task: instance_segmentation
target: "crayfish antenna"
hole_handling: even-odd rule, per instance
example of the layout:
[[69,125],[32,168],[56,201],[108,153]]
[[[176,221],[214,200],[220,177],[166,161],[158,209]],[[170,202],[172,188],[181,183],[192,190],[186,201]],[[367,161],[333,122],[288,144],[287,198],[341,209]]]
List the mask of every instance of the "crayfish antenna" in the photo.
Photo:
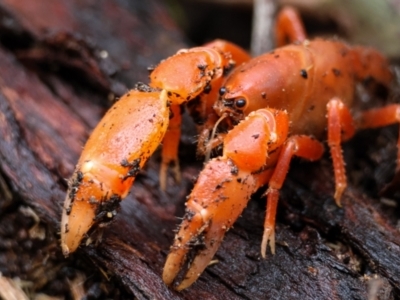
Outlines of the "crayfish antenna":
[[224,113],[217,121],[214,126],[208,143],[207,142],[205,157],[205,162],[208,162],[210,159],[212,149],[213,145],[213,141],[216,135],[216,131],[218,126],[224,119],[228,117],[228,114]]

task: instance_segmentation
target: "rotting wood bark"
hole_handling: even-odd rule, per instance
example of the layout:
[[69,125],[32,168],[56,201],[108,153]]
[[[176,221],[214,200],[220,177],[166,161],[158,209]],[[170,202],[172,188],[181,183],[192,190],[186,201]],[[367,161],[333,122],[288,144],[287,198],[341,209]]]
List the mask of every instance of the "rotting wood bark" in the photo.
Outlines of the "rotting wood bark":
[[[383,183],[377,181],[373,173],[356,176],[357,170],[373,170],[376,161],[387,162],[386,153],[395,153],[395,138],[380,153],[374,152],[378,139],[360,135],[344,148],[351,160],[362,159],[360,165],[349,163],[351,181],[356,184],[349,187],[343,198],[343,208],[336,207],[333,200],[333,185],[331,165],[328,154],[321,163],[294,163],[282,193],[277,226],[277,254],[262,261],[259,254],[265,205],[260,193],[256,195],[226,238],[216,256],[218,263],[210,267],[190,289],[179,294],[165,286],[161,279],[162,268],[178,221],[177,216],[183,216],[185,198],[199,169],[191,139],[191,134],[184,136],[181,154],[183,182],[179,185],[170,184],[167,193],[158,190],[158,160],[155,156],[139,176],[128,198],[122,202],[117,220],[108,227],[93,233],[98,241],[80,249],[67,260],[62,257],[58,242],[60,216],[66,188],[66,179],[70,176],[86,138],[105,110],[108,94],[117,94],[139,80],[147,81],[146,68],[182,47],[181,37],[158,1],[107,1],[100,3],[73,1],[54,2],[49,0],[42,8],[31,1],[0,1],[0,10],[3,20],[0,32],[7,35],[0,52],[0,173],[5,183],[0,184],[0,270],[7,278],[19,277],[30,282],[32,293],[42,292],[58,296],[126,299],[133,296],[140,299],[366,299],[375,275],[381,279],[380,299],[392,299],[400,293],[400,236],[396,227],[399,211],[380,204],[376,195]],[[365,152],[362,158],[353,149],[358,146]],[[365,182],[374,182],[375,187],[365,186]],[[12,26],[6,26],[4,20],[11,20]],[[80,290],[78,281],[86,281]],[[382,132],[372,131],[377,137]]]

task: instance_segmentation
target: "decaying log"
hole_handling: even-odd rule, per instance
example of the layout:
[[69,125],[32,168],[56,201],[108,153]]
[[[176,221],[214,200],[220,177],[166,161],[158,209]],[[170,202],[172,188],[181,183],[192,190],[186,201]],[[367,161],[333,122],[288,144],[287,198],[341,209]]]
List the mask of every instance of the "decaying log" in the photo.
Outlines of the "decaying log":
[[[400,294],[400,235],[397,228],[398,208],[384,206],[377,195],[383,184],[374,170],[394,159],[396,136],[390,137],[396,128],[387,129],[391,143],[378,142],[382,131],[374,131],[359,136],[344,147],[347,158],[361,163],[348,163],[350,186],[344,195],[342,209],[334,205],[332,171],[328,154],[321,162],[311,163],[294,162],[281,196],[277,228],[277,254],[264,260],[259,256],[265,205],[261,191],[256,195],[225,239],[215,258],[219,262],[209,267],[191,288],[179,293],[165,286],[161,279],[162,268],[178,222],[184,211],[184,201],[201,166],[196,159],[191,132],[183,137],[181,156],[183,180],[179,185],[170,180],[167,192],[161,192],[158,187],[159,161],[156,154],[138,178],[128,198],[122,202],[118,217],[111,225],[93,232],[91,243],[83,246],[68,259],[63,258],[58,242],[61,211],[67,185],[66,180],[71,174],[85,140],[106,109],[110,95],[119,95],[136,82],[147,80],[146,68],[183,47],[182,38],[158,1],[41,1],[1,0],[0,5],[2,43],[0,55],[0,272],[7,278],[19,277],[26,282],[25,291],[34,294],[39,292],[61,297],[68,294],[70,298],[86,298],[143,299],[366,299],[393,299]],[[380,143],[385,145],[380,153],[376,148]]]

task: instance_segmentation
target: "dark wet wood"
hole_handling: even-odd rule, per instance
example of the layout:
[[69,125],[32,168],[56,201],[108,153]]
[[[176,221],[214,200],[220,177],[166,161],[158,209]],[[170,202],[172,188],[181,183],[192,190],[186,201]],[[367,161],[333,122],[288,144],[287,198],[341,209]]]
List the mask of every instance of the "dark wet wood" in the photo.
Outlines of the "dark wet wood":
[[[184,136],[181,154],[183,181],[179,186],[171,181],[165,194],[158,189],[158,159],[156,154],[138,178],[128,198],[122,202],[118,219],[108,227],[94,232],[92,244],[82,247],[68,259],[63,258],[58,244],[61,207],[65,196],[66,180],[72,172],[83,144],[105,110],[109,94],[118,94],[137,81],[147,81],[146,68],[182,47],[182,38],[158,1],[41,1],[43,8],[31,1],[2,0],[0,6],[3,45],[0,49],[0,190],[0,271],[7,277],[18,276],[33,283],[34,291],[58,295],[72,294],[70,289],[75,279],[84,278],[84,295],[99,298],[127,299],[133,295],[139,299],[365,299],[375,274],[382,279],[381,290],[392,300],[400,291],[400,235],[397,229],[398,209],[384,206],[379,202],[377,194],[383,183],[377,181],[373,172],[379,163],[390,163],[387,157],[394,157],[396,136],[379,152],[375,145],[381,143],[367,135],[380,135],[382,131],[372,131],[345,146],[352,185],[343,196],[343,209],[334,205],[332,172],[328,154],[321,163],[294,163],[282,193],[277,224],[277,254],[262,261],[259,254],[265,205],[260,193],[256,195],[226,238],[216,256],[218,263],[210,266],[192,287],[180,293],[166,287],[161,280],[162,268],[179,218],[183,214],[185,198],[201,165],[196,159],[191,133]],[[35,214],[39,217],[40,223],[35,222]],[[357,146],[364,154],[360,157]]]

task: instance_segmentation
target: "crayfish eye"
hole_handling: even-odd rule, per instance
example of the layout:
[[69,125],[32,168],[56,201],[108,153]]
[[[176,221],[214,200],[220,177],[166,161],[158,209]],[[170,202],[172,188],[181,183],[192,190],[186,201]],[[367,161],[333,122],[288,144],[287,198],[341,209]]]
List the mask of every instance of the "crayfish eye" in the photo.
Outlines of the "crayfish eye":
[[244,98],[240,98],[235,101],[235,106],[238,108],[242,108],[246,106],[247,102]]
[[225,87],[221,87],[219,90],[219,95],[222,96],[226,93],[226,88]]

